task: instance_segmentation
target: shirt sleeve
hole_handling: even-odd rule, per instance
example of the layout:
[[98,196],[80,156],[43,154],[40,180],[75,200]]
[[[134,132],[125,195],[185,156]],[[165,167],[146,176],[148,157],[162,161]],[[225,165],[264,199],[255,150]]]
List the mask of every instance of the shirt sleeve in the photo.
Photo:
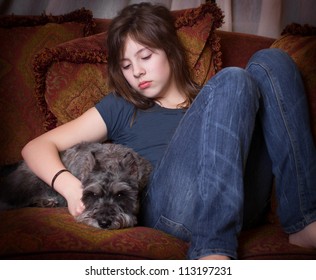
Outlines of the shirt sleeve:
[[98,102],[95,106],[98,111],[103,119],[107,127],[108,135],[108,140],[112,140],[116,139],[122,130],[128,125],[131,120],[133,113],[133,105],[129,103],[122,98],[112,93],[110,93]]

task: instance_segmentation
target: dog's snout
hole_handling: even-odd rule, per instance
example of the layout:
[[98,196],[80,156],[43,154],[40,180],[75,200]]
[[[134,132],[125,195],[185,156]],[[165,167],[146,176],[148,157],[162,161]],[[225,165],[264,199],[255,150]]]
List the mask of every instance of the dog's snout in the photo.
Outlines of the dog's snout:
[[104,229],[106,229],[110,227],[112,223],[111,220],[107,219],[106,220],[102,220],[98,221],[99,226]]

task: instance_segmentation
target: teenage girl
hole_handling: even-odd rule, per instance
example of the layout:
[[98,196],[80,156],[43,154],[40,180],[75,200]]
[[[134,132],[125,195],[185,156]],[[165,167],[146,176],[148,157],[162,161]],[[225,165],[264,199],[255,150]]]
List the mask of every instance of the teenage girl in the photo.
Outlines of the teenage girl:
[[[300,74],[290,57],[278,49],[264,50],[254,54],[245,70],[233,67],[223,69],[201,88],[191,80],[185,58],[185,52],[178,39],[171,13],[163,6],[142,3],[125,7],[112,22],[109,28],[107,45],[109,78],[113,91],[80,117],[42,135],[28,143],[23,149],[22,154],[30,168],[49,185],[54,175],[64,168],[59,156],[60,152],[82,141],[97,142],[108,140],[128,146],[152,162],[155,168],[142,201],[142,225],[159,229],[190,242],[188,259],[220,259],[237,258],[238,235],[243,226],[250,226],[257,223],[264,213],[270,194],[272,171],[276,179],[279,218],[285,232],[289,234],[289,242],[304,247],[316,248],[316,152],[310,130],[306,99]],[[75,216],[83,211],[81,182],[69,172],[63,172],[55,179],[55,189],[67,200],[70,213]],[[247,171],[247,165],[253,168],[251,172]]]

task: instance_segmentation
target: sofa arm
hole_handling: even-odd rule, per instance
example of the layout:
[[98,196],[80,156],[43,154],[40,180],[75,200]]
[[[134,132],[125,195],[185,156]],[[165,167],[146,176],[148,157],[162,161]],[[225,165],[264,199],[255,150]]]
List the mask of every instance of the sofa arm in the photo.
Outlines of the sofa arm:
[[269,48],[275,39],[255,35],[232,32],[217,30],[216,32],[220,38],[221,49],[222,53],[222,67],[235,66],[244,68],[252,55],[256,52],[262,49]]

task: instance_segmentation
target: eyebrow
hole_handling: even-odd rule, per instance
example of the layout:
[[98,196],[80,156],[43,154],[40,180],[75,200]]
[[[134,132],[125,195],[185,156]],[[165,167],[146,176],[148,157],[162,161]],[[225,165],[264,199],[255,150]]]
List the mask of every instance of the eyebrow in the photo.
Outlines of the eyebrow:
[[[151,51],[148,47],[144,47],[142,48],[136,52],[134,56],[136,57],[138,54],[146,50],[150,50]],[[128,60],[127,58],[122,58],[121,61]]]

